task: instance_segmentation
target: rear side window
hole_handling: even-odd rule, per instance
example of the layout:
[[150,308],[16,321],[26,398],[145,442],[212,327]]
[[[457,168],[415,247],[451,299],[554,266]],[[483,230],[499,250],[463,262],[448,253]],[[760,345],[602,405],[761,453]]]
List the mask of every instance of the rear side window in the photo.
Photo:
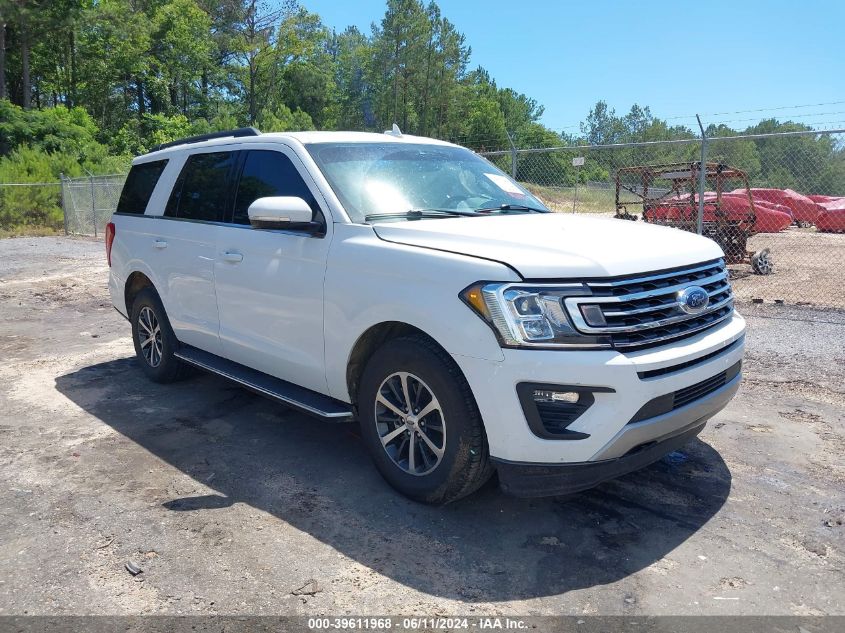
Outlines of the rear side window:
[[260,197],[281,196],[291,196],[303,198],[315,213],[315,218],[319,213],[319,209],[310,190],[289,158],[280,152],[269,150],[252,150],[247,153],[238,187],[235,203],[233,222],[239,224],[249,224],[248,209],[251,203]]
[[124,184],[116,210],[117,213],[134,214],[143,214],[155,187],[168,161],[162,160],[132,166]]
[[182,219],[210,221],[223,221],[226,212],[229,188],[229,176],[237,154],[233,152],[214,152],[189,156],[176,183],[165,211],[165,215]]

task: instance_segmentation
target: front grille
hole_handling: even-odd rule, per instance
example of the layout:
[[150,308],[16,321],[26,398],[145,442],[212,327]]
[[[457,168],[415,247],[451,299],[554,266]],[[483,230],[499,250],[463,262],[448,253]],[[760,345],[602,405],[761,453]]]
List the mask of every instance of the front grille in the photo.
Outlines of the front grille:
[[714,376],[691,386],[674,392],[672,411],[675,410],[711,393],[717,389],[725,385],[727,381],[727,372],[724,371]]
[[[663,272],[631,277],[592,281],[586,283],[592,295],[588,296],[569,297],[565,301],[566,308],[577,329],[584,334],[607,337],[615,348],[632,349],[656,345],[708,329],[730,316],[733,310],[733,297],[724,260],[720,259],[701,264]],[[681,310],[677,295],[689,286],[700,286],[709,294],[709,304],[703,312],[690,315]],[[601,315],[595,313],[597,307]]]
[[641,407],[639,411],[629,420],[628,425],[673,411],[696,401],[710,394],[729,383],[739,374],[741,367],[741,360],[723,371],[702,381],[668,394],[654,398]]

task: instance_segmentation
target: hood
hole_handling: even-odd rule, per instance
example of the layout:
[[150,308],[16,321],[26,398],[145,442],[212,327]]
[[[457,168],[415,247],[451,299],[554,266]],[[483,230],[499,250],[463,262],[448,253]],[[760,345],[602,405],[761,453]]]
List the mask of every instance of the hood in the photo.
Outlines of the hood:
[[373,229],[381,239],[397,243],[452,252],[501,262],[515,268],[525,279],[605,277],[632,274],[678,267],[722,257],[723,253],[715,242],[692,233],[672,228],[605,217],[595,217],[573,214],[549,213],[419,220],[373,224]]

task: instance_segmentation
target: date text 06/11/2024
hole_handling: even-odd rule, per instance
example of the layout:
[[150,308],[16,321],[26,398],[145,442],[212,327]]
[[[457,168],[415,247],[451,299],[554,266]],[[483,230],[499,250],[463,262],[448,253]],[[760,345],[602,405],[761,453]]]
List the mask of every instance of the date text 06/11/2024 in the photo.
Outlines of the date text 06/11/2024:
[[511,618],[487,617],[466,618],[462,617],[406,617],[402,618],[380,617],[345,617],[335,618],[308,618],[308,629],[313,630],[389,630],[393,629],[410,631],[419,630],[520,630],[528,628],[528,624],[523,620]]

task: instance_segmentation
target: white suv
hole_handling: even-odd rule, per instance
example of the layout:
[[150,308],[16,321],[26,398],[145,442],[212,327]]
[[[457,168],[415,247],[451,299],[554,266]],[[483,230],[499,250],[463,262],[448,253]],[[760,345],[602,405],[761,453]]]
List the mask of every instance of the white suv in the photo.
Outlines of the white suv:
[[712,240],[671,228],[549,212],[538,199],[487,161],[463,147],[408,135],[329,132],[262,134],[247,128],[175,142],[135,159],[105,239],[111,268],[109,286],[114,307],[130,320],[140,367],[156,382],[174,381],[188,365],[202,368],[318,418],[359,422],[363,439],[384,479],[408,497],[443,504],[473,492],[496,471],[503,490],[523,497],[574,492],[651,463],[689,440],[734,396],[739,384],[745,324],[735,311],[722,252]]

